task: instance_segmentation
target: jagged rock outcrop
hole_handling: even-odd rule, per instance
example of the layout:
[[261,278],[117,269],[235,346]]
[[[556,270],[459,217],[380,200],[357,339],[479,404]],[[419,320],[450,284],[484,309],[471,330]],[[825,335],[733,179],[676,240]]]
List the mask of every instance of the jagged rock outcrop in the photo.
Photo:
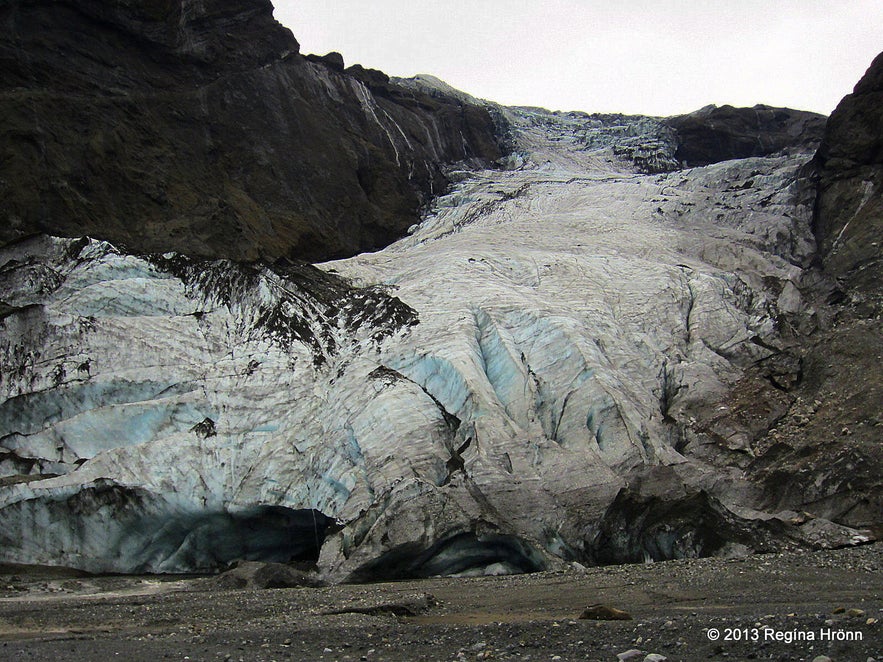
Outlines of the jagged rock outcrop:
[[355,66],[343,73],[342,62],[332,56],[313,62],[298,54],[299,46],[289,31],[274,21],[269,0],[176,0],[128,0],[124,2],[15,0],[0,5],[0,143],[0,242],[39,232],[70,236],[94,235],[140,252],[178,251],[203,257],[324,259],[382,247],[405,233],[431,195],[445,189],[444,163],[488,161],[501,157],[492,119],[484,108],[391,85],[384,75]]
[[824,130],[826,118],[820,114],[797,110],[759,105],[749,108],[736,108],[726,105],[721,107],[708,106],[689,114],[666,119],[665,123],[676,132],[678,145],[675,157],[687,166],[702,166],[726,160],[768,155],[785,150],[804,151],[815,148]]

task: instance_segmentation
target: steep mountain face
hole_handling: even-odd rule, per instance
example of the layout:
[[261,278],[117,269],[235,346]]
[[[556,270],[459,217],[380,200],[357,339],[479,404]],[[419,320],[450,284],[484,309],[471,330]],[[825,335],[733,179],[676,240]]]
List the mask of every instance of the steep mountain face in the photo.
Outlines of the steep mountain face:
[[883,228],[883,155],[883,55],[876,58],[851,95],[844,98],[829,119],[821,146],[807,171],[819,181],[813,223],[818,249],[819,279],[817,295],[823,314],[819,330],[806,339],[801,350],[801,382],[796,392],[799,400],[767,438],[768,452],[757,458],[755,467],[767,486],[769,504],[802,503],[806,509],[848,523],[878,519],[883,507],[879,478],[883,470],[880,437],[883,402],[883,377],[879,368],[883,338],[880,317],[883,312],[883,254],[880,241]]
[[429,197],[445,188],[444,163],[491,161],[501,156],[491,118],[483,108],[394,86],[383,74],[355,67],[343,72],[342,59],[302,57],[291,33],[273,20],[269,0],[187,0],[128,0],[124,2],[13,0],[0,5],[0,115],[2,142],[0,165],[0,240],[7,241],[37,232],[69,236],[95,235],[140,252],[175,250],[204,257],[245,259],[287,257],[315,260],[375,249],[403,235]]
[[851,95],[844,98],[832,114],[815,160],[820,179],[814,230],[819,242],[820,256],[827,271],[837,277],[847,277],[848,284],[864,289],[879,287],[882,272],[880,242],[883,231],[883,53],[876,58]]
[[[879,311],[853,278],[835,280],[836,236],[850,237],[877,217],[832,218],[825,196],[876,175],[865,160],[836,180],[837,153],[876,153],[835,136],[852,136],[848,120],[829,129],[818,157],[822,197],[813,184],[814,117],[779,109],[700,110],[697,121],[736,137],[699,167],[685,167],[685,146],[704,144],[680,120],[480,106],[432,77],[397,82],[329,56],[304,58],[263,2],[206,2],[8,3],[0,12],[10,30],[1,65],[18,77],[2,97],[10,119],[3,185],[11,224],[0,252],[0,560],[120,572],[214,571],[237,559],[316,562],[330,580],[528,572],[571,561],[606,563],[862,543],[873,538],[883,510],[879,440]],[[400,235],[382,250],[311,265],[284,257],[352,253]],[[96,45],[57,27],[59,19],[107,39]],[[420,223],[404,232],[425,192],[438,192]],[[52,83],[67,59],[86,72]],[[760,151],[738,152],[747,134]]]

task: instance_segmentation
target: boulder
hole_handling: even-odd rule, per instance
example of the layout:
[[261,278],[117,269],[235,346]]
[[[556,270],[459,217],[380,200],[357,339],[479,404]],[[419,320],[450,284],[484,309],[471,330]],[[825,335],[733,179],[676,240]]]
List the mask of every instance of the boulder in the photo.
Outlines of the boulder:
[[307,55],[306,58],[310,61],[324,64],[332,69],[343,72],[345,68],[343,56],[337,52],[330,52],[324,56],[312,55]]
[[605,605],[599,604],[595,604],[587,607],[578,618],[586,620],[633,620],[632,615],[623,610]]
[[288,565],[279,563],[248,561],[239,561],[234,567],[218,576],[214,581],[218,588],[225,589],[270,589],[308,587],[318,587],[325,584],[313,574]]

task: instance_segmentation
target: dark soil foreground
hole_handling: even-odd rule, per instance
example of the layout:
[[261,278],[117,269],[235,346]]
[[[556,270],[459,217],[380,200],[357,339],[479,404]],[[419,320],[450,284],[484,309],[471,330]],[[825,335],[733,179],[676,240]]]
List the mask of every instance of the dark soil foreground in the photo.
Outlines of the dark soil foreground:
[[[504,577],[444,578],[394,583],[312,588],[224,590],[216,578],[110,577],[79,576],[72,572],[16,567],[0,569],[0,660],[162,660],[592,660],[643,659],[651,653],[673,660],[811,660],[824,655],[836,661],[883,661],[883,543],[842,550],[757,556],[739,560],[707,559],[597,568]],[[630,612],[634,620],[591,620],[578,618],[587,606],[598,603]]]

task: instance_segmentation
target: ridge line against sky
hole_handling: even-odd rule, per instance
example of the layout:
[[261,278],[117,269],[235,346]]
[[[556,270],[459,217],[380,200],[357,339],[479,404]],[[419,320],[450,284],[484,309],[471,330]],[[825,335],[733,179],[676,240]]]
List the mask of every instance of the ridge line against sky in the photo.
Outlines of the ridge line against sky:
[[883,47],[883,0],[622,0],[455,0],[440,4],[415,0],[343,1],[274,0],[276,19],[291,29],[305,53],[342,52],[348,66],[357,63],[397,76],[431,74],[472,95],[508,105],[536,105],[552,109],[643,114],[664,116],[689,112],[708,104],[746,106],[761,103],[829,114],[856,83]]

